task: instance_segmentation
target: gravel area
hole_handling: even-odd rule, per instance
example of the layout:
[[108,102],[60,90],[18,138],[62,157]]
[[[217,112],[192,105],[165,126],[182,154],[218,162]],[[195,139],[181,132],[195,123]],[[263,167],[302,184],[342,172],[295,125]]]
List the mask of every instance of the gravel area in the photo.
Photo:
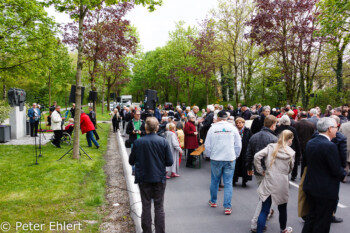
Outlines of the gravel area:
[[104,168],[107,178],[106,200],[109,203],[102,207],[102,211],[107,214],[106,215],[100,227],[100,232],[107,233],[134,233],[135,229],[133,221],[130,215],[130,205],[128,193],[125,179],[123,170],[122,159],[118,149],[116,134],[111,131],[110,132],[107,151],[104,157],[106,161],[106,164]]

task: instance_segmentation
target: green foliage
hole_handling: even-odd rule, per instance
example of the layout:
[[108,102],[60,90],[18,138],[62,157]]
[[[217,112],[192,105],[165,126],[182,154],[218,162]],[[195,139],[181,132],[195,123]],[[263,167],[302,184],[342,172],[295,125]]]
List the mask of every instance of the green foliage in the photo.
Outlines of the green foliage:
[[11,107],[4,101],[0,101],[0,124],[2,124],[5,120],[9,118],[9,114],[11,110]]

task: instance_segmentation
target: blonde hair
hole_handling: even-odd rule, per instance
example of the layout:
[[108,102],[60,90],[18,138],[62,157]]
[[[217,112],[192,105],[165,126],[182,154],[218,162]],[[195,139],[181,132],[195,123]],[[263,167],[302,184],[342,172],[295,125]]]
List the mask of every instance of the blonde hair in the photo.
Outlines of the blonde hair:
[[173,130],[175,130],[175,126],[176,127],[174,123],[169,123],[166,125],[166,129],[170,131]]
[[289,130],[285,130],[280,133],[277,144],[275,148],[272,153],[272,160],[270,164],[270,166],[271,168],[276,159],[278,152],[281,148],[288,154],[287,150],[286,149],[287,144],[288,140],[293,139],[294,137],[293,132]]
[[245,122],[244,118],[240,117],[238,117],[235,121],[236,125],[238,121],[241,121],[242,123],[246,123]]

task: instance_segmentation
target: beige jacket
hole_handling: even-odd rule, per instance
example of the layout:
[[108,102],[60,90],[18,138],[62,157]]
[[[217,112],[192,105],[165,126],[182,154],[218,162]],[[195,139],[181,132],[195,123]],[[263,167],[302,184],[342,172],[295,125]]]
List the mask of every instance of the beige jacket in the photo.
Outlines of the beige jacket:
[[267,147],[255,154],[254,159],[254,164],[256,169],[258,173],[263,174],[263,168],[261,165],[261,159],[265,159],[265,163],[267,168],[265,172],[265,176],[259,187],[257,191],[259,196],[262,201],[265,201],[270,195],[272,199],[272,202],[278,205],[283,204],[288,202],[289,192],[289,180],[288,176],[291,172],[293,168],[294,164],[295,156],[295,151],[291,148],[287,146],[286,151],[283,148],[278,151],[276,159],[272,165],[270,166],[272,159],[272,153],[277,144],[275,143],[270,143]]

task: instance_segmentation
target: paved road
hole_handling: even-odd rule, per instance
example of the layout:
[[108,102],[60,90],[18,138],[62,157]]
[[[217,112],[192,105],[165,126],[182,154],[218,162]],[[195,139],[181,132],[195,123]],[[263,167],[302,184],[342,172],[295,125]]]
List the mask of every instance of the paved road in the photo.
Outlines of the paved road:
[[[186,168],[183,162],[180,167],[180,177],[168,180],[165,195],[166,231],[168,233],[225,233],[229,232],[234,233],[250,233],[250,220],[254,213],[256,204],[258,200],[256,191],[257,187],[255,180],[248,182],[245,188],[241,187],[241,179],[233,189],[232,205],[233,213],[229,216],[224,215],[223,200],[223,191],[218,192],[218,208],[212,208],[207,204],[210,197],[209,189],[210,183],[210,162],[202,160],[202,168],[198,169]],[[331,233],[349,232],[350,226],[350,183],[341,184],[340,198],[340,202],[345,208],[338,208],[337,216],[342,217],[345,221],[339,224],[332,224],[331,229]],[[297,217],[297,204],[298,188],[290,184],[290,196],[288,204],[288,226],[292,226],[295,232],[301,232],[303,225],[302,219]],[[267,232],[279,232],[278,213],[278,209],[277,212],[270,221],[267,222]],[[294,183],[299,183],[299,180]]]

